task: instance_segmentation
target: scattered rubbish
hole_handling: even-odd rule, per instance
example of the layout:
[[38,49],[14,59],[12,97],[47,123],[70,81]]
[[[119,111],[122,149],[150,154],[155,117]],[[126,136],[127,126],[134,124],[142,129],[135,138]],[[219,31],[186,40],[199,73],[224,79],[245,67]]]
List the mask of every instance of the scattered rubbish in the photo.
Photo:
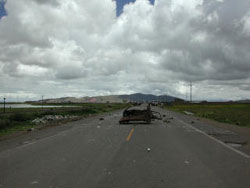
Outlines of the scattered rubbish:
[[102,117],[98,119],[101,121],[105,119]]
[[168,119],[166,119],[164,120],[163,121],[163,122],[167,123],[171,123],[170,122]]
[[152,111],[150,105],[148,105],[146,109],[142,109],[141,107],[130,107],[124,110],[123,115],[123,116],[119,121],[120,124],[127,123],[131,121],[143,121],[149,124],[151,123],[151,120],[157,119],[161,120],[162,118],[160,113],[158,112]]
[[29,141],[24,141],[23,144],[27,144],[31,142]]
[[149,148],[147,148],[147,151],[150,152],[152,150]]
[[188,161],[187,161],[183,161],[187,164],[191,163]]
[[192,112],[184,111],[183,112],[184,114],[189,115],[194,115]]
[[34,181],[30,183],[33,184],[31,185],[38,184],[38,181]]
[[224,140],[224,144],[225,142],[228,146],[229,145],[233,147],[240,147],[247,144],[247,142],[244,138],[242,139],[238,138],[240,139],[235,139],[237,138],[233,139],[231,137],[231,140]]
[[32,128],[28,128],[30,129],[27,129],[27,131],[34,131],[36,129]]
[[234,147],[238,148],[236,147],[241,147],[243,145],[239,143],[225,143],[230,146]]
[[192,121],[189,123],[193,124],[196,122]]
[[165,119],[162,121],[166,123],[170,123],[172,122],[168,120],[173,120],[175,118],[171,117],[169,117]]

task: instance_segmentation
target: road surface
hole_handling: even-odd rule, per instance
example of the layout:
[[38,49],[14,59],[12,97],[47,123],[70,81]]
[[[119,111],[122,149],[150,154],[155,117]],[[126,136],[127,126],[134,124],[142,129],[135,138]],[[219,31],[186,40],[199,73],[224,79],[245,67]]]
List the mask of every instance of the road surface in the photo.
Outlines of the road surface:
[[[145,124],[139,124],[119,125],[117,121],[121,118],[122,111],[118,111],[114,113],[85,119],[60,126],[40,131],[35,131],[30,134],[22,136],[10,141],[2,141],[0,144],[0,188],[27,188],[31,187],[42,188],[152,188],[182,187],[185,188],[189,187],[196,188],[206,187],[231,188],[250,187],[250,162],[249,155],[216,139],[197,127],[190,123],[190,117],[164,110],[156,107],[154,110],[159,111],[167,117],[174,117],[167,123],[160,120],[153,121],[151,125]],[[101,116],[105,120],[99,120]]]

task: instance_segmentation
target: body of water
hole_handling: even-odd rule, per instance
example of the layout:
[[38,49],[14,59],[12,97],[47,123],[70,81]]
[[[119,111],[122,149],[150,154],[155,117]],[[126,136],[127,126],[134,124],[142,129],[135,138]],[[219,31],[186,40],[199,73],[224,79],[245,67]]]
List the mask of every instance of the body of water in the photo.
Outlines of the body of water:
[[[41,107],[46,108],[53,108],[57,107],[55,108],[59,107],[57,108],[64,107],[78,107],[76,106],[71,106],[55,105],[43,105],[45,106],[39,105],[23,104],[6,104],[5,107],[8,108],[43,108]],[[4,108],[4,105],[2,104],[0,104],[0,108]]]

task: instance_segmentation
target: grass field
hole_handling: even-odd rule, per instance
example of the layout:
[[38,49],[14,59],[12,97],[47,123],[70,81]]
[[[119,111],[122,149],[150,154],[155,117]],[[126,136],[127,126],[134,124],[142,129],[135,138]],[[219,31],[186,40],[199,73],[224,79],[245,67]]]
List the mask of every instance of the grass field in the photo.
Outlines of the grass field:
[[194,113],[195,117],[196,116],[202,117],[218,121],[219,122],[227,123],[232,124],[239,126],[245,126],[250,127],[250,104],[182,104],[178,105],[166,106],[165,108],[176,111],[181,112],[186,111]]
[[111,103],[109,104],[105,103],[107,104],[77,104],[76,107],[72,107],[48,108],[18,108],[6,109],[5,113],[2,112],[3,109],[0,109],[1,110],[0,117],[0,136],[1,136],[14,133],[18,131],[27,130],[28,128],[32,128],[36,126],[32,121],[33,120],[37,118],[40,118],[46,115],[63,115],[82,116],[86,116],[92,114],[97,114],[106,112],[110,112],[127,107],[129,105],[127,104],[115,104]]

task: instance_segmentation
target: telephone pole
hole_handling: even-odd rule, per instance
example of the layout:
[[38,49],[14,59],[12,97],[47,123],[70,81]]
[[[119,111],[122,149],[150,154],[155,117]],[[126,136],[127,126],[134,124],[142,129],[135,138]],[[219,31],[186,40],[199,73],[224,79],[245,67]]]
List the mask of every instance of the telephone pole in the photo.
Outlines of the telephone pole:
[[192,81],[190,84],[190,103],[192,103]]
[[42,97],[42,110],[43,108],[43,95]]
[[186,90],[185,99],[187,103],[188,100],[188,85],[186,85]]
[[5,112],[5,102],[6,98],[4,98],[4,114]]

